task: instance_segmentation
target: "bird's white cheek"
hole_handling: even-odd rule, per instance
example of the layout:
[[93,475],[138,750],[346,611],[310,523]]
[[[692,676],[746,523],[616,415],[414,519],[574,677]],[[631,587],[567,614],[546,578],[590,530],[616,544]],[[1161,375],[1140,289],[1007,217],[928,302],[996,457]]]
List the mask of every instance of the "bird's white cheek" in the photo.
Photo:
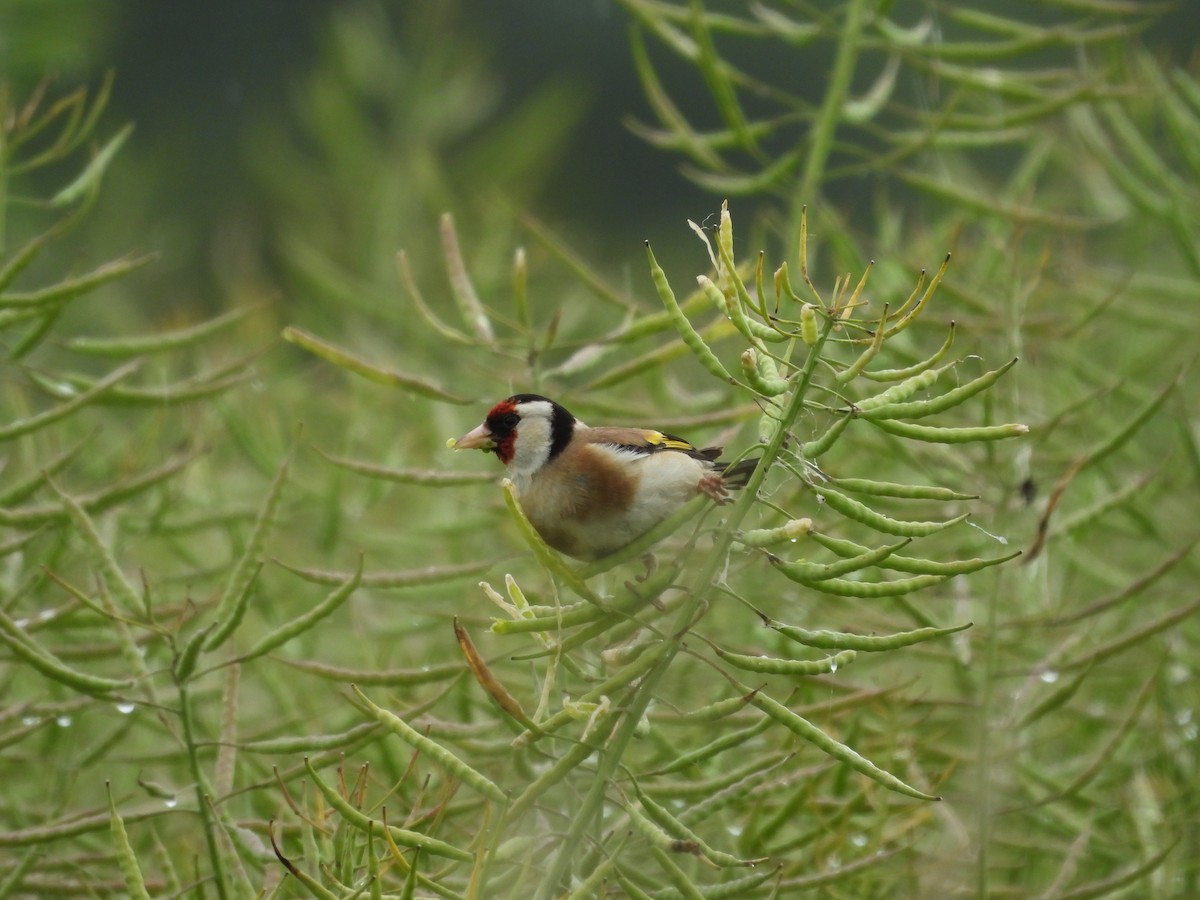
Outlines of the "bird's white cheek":
[[547,422],[535,419],[522,422],[517,432],[514,444],[513,457],[510,465],[516,475],[531,475],[545,465],[549,457],[550,447],[550,431]]

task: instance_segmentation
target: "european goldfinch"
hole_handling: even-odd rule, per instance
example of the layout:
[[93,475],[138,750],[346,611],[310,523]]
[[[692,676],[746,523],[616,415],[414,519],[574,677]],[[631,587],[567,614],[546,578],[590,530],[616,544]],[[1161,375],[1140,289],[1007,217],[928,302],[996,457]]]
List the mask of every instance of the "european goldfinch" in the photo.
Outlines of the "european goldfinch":
[[579,560],[594,560],[615,552],[645,533],[700,493],[720,503],[728,502],[730,489],[744,487],[758,460],[748,460],[732,464],[717,462],[722,447],[699,449],[683,439],[655,430],[626,427],[589,427],[556,402],[537,394],[517,394],[493,406],[483,423],[453,443],[454,449],[476,449],[493,453],[508,467],[518,501],[527,518],[550,547]]

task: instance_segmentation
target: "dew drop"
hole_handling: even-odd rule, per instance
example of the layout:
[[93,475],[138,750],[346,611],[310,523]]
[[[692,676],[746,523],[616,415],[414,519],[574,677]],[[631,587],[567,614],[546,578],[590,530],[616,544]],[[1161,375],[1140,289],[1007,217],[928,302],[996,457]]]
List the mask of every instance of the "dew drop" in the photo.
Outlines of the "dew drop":
[[851,843],[858,847],[865,847],[868,841],[867,835],[859,833],[852,836],[851,839]]
[[829,670],[830,674],[835,674],[838,668],[837,663],[831,661]]
[[164,801],[164,806],[169,809],[172,809],[176,807],[178,803],[177,799],[173,797],[169,798]]
[[728,826],[728,831],[731,836],[737,837],[741,835],[743,831],[742,825],[738,823],[735,823]]
[[59,727],[66,728],[71,726],[72,720],[69,715],[61,715],[56,718],[56,723]]
[[43,622],[53,620],[57,615],[57,610],[53,609],[45,609],[38,613],[37,616],[38,621]]
[[27,727],[38,725],[41,721],[40,717],[36,716],[26,716],[21,719],[22,724]]
[[1057,671],[1051,670],[1045,670],[1038,676],[1043,683],[1050,684],[1055,684],[1059,679],[1060,675]]
[[15,626],[21,629],[25,629],[29,624],[29,619],[25,618],[20,618],[12,621]]
[[127,702],[121,702],[116,704],[116,708],[118,712],[124,715],[127,715],[132,713],[136,707],[135,703]]

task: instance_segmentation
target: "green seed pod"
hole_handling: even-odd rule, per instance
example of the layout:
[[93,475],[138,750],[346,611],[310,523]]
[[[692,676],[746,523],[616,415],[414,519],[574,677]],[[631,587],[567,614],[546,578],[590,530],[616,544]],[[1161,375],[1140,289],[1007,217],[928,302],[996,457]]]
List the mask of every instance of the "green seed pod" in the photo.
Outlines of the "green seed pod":
[[900,596],[944,582],[950,576],[919,575],[910,578],[881,582],[865,582],[834,578],[830,578],[808,583],[807,586],[826,594],[867,599],[875,599]]
[[[745,313],[745,309],[754,309],[755,305],[743,281],[737,273],[731,248],[720,242],[718,246],[722,273],[719,290],[727,300],[726,312],[744,337],[753,342],[755,338],[771,342],[780,342],[788,339],[790,335],[785,334],[758,320],[749,318]],[[724,277],[728,272],[728,280]]]
[[96,356],[119,357],[130,357],[181,349],[198,343],[217,332],[238,322],[263,308],[263,304],[256,304],[229,312],[198,324],[175,330],[143,336],[115,338],[98,338],[80,337],[66,341],[66,346],[72,351]]
[[76,395],[65,403],[42,412],[9,422],[0,428],[0,443],[5,443],[35,431],[76,412],[80,407],[84,407],[113,388],[123,378],[131,375],[140,365],[138,360],[134,360],[109,373],[81,394]]
[[879,532],[905,537],[924,537],[945,529],[967,518],[967,513],[945,521],[908,521],[894,519],[877,512],[865,505],[825,485],[817,489],[827,505],[844,516],[867,525]]
[[732,265],[734,257],[733,229],[727,201],[723,201],[717,233],[717,249],[718,259],[723,265],[718,267],[718,271],[721,291],[727,296],[732,296],[730,276],[736,278],[736,272]]
[[900,483],[882,482],[859,478],[834,478],[832,482],[842,489],[857,493],[894,498],[945,501],[966,501],[978,499],[978,495],[969,495],[938,486],[912,485]]
[[[740,746],[771,727],[773,721],[768,717],[764,717],[749,726],[734,730],[723,729],[719,737],[700,747],[673,758],[668,764],[656,770],[652,774],[659,776],[686,770],[692,766],[708,760],[729,749]],[[736,698],[746,704],[750,702],[750,696]]]
[[1030,431],[1026,424],[1015,423],[990,426],[958,427],[927,426],[896,421],[889,419],[868,419],[871,423],[885,432],[909,439],[933,443],[953,444],[984,441],[992,441],[1024,436]]
[[110,827],[116,850],[116,856],[129,896],[138,900],[150,900],[150,896],[146,888],[143,876],[134,851],[131,844],[123,821],[117,810],[112,796],[111,785],[106,781],[106,788],[108,796]]
[[[887,330],[885,337],[892,337],[905,329],[912,324],[928,304],[947,271],[950,260],[949,252],[920,299],[897,323]],[[924,269],[921,274],[921,279],[913,293],[897,313],[898,316],[907,308],[920,290],[925,274]]]
[[78,531],[90,548],[96,564],[113,596],[126,613],[143,607],[142,599],[121,568],[114,555],[101,536],[97,526],[80,501],[61,490],[52,479],[46,482],[59,498]]
[[281,756],[336,751],[347,753],[357,742],[373,735],[380,727],[377,722],[362,722],[344,732],[328,735],[317,735],[268,739],[259,741],[239,742],[239,752]]
[[[710,862],[720,867],[739,867],[754,866],[766,859],[744,860],[711,847],[701,836],[690,829],[682,822],[635,785],[642,811],[656,824],[678,840],[689,842],[699,848],[700,854]],[[630,809],[635,804],[629,804]]]
[[[705,276],[697,276],[697,281],[706,296],[730,321],[743,337],[755,345],[761,341],[779,343],[788,340],[791,336],[746,315],[742,303],[737,296],[731,299],[722,293],[721,289]],[[734,278],[741,284],[735,272]],[[742,286],[742,293],[748,294]]]
[[282,333],[283,339],[335,365],[371,381],[446,403],[465,405],[475,401],[454,395],[419,377],[374,365],[368,361],[294,326],[288,326]]
[[384,669],[354,669],[309,661],[293,660],[280,660],[292,667],[332,681],[391,687],[408,687],[452,679],[467,670],[462,662],[450,662],[418,667],[400,667]]
[[768,529],[755,529],[738,534],[736,540],[744,546],[752,548],[763,548],[791,541],[808,534],[812,528],[812,520],[808,518],[791,519],[783,525]]
[[[895,555],[889,556],[878,564],[880,568],[912,574],[925,575],[935,575],[949,577],[970,573],[1011,560],[1023,552],[1018,550],[1004,556],[991,558],[980,558],[951,561],[939,561]],[[851,557],[868,551],[866,547],[847,540],[834,538],[826,534],[813,532],[812,537],[823,546],[844,557]]]
[[752,348],[744,351],[740,358],[743,372],[751,386],[761,394],[767,397],[774,397],[786,392],[789,386],[787,380],[779,376],[774,361],[764,354],[759,354]]
[[804,303],[800,311],[800,332],[801,338],[806,345],[811,346],[815,345],[819,338],[819,331],[817,323],[816,305],[809,303]]
[[671,322],[678,332],[686,345],[705,369],[712,375],[733,384],[737,383],[696,331],[680,308],[664,272],[657,262],[647,241],[646,247],[651,269],[652,278],[660,298],[664,304]]
[[855,659],[855,650],[847,649],[819,660],[801,660],[740,654],[729,652],[714,646],[714,651],[724,660],[738,668],[760,674],[781,675],[799,677],[834,673]]
[[788,264],[785,260],[774,273],[774,281],[777,307],[784,298],[799,302],[799,298],[792,287],[789,273]]
[[513,287],[514,305],[516,309],[518,321],[526,332],[531,332],[531,319],[529,310],[527,284],[528,277],[525,248],[521,247],[515,251],[513,266]]
[[870,371],[862,371],[862,375],[869,380],[880,382],[890,382],[901,381],[937,365],[945,356],[953,344],[955,332],[955,323],[951,321],[948,334],[942,346],[930,357],[920,362],[908,367],[893,369]]
[[496,634],[508,634],[538,632],[552,632],[594,622],[609,615],[606,611],[593,604],[584,601],[569,608],[565,608],[560,614],[534,616],[513,620],[495,619],[490,630]]
[[866,418],[918,418],[942,412],[957,406],[989,387],[1018,361],[1015,357],[1010,362],[942,395],[924,401],[892,402],[872,406],[864,411],[860,404],[858,408],[860,415]]
[[868,652],[886,651],[957,633],[971,627],[973,623],[944,628],[923,628],[887,635],[868,635],[822,630],[813,631],[772,621],[767,623],[770,628],[799,644],[820,649],[845,649]]
[[135,682],[131,679],[116,680],[88,674],[71,668],[38,644],[15,622],[0,609],[0,643],[7,645],[14,655],[28,663],[43,675],[77,691],[93,696],[101,696],[130,686]]
[[686,713],[677,721],[686,722],[706,722],[717,721],[744,709],[750,701],[744,696],[735,696],[712,703]]
[[647,816],[642,811],[638,804],[630,802],[625,807],[630,823],[639,834],[654,846],[671,851],[677,841],[664,831]]
[[688,900],[702,900],[703,896],[696,884],[674,860],[673,854],[686,853],[698,855],[699,851],[695,845],[684,842],[677,842],[668,851],[652,843],[648,847],[650,854],[655,860],[670,884],[678,895]]
[[506,590],[510,600],[519,613],[524,614],[530,609],[530,605],[523,591],[511,574],[506,574],[505,577]]
[[[113,159],[134,130],[134,125],[131,123],[126,125],[101,147],[95,150],[90,160],[77,177],[48,200],[48,205],[52,208],[58,209],[73,205],[96,193],[105,172]],[[81,127],[80,137],[90,132],[93,123],[81,124],[76,120],[72,125],[72,129],[77,126]],[[50,149],[48,155],[51,159],[57,156],[58,148]],[[34,124],[28,133],[30,136],[42,127]],[[93,111],[89,116],[100,110],[93,105]],[[101,100],[99,108],[104,105]]]
[[352,691],[381,725],[438,765],[451,775],[498,803],[505,803],[508,795],[483,774],[472,768],[440,744],[422,734],[398,716],[376,705],[356,686],[352,684]]
[[257,518],[240,556],[230,571],[216,609],[215,618],[219,625],[205,638],[204,649],[211,651],[217,649],[238,628],[248,608],[252,588],[262,567],[260,556],[265,539],[274,522],[291,463],[295,455],[299,439],[299,433],[280,463],[258,513]]
[[360,552],[357,568],[354,573],[346,582],[329,593],[322,601],[306,612],[264,636],[242,658],[243,662],[265,655],[313,627],[322,620],[330,615],[346,601],[358,587],[362,579],[363,557]]
[[[871,342],[851,365],[834,375],[835,382],[839,384],[847,384],[863,371],[868,363],[877,355],[883,344],[884,330],[881,324],[874,332]],[[885,303],[880,319],[881,323],[886,321],[889,306]]]
[[765,252],[760,250],[755,271],[755,293],[754,298],[757,302],[752,309],[760,318],[764,322],[769,321],[769,315],[766,309],[766,300],[763,285],[763,273],[765,256]]
[[818,564],[805,561],[787,562],[772,556],[771,561],[775,568],[791,580],[806,584],[810,584],[832,578],[836,578],[873,565],[879,565],[894,552],[910,543],[911,538],[895,544],[882,546],[836,563],[826,564]]
[[[334,789],[320,778],[307,756],[304,761],[305,768],[310,778],[325,799],[342,817],[347,823],[365,834],[372,830],[382,834],[385,829],[381,822],[376,822],[353,806]],[[440,840],[412,831],[393,826],[387,826],[386,831],[398,845],[421,849],[431,854],[463,862],[468,862],[474,860],[473,854]]]
[[911,377],[883,391],[854,403],[854,409],[859,414],[904,400],[910,397],[919,390],[923,390],[933,385],[946,368],[941,369],[929,369]]
[[205,642],[208,636],[217,625],[218,621],[212,621],[209,625],[193,634],[176,656],[172,668],[172,672],[176,682],[182,684],[188,680],[194,671]]
[[[121,278],[127,274],[154,260],[154,255],[147,254],[138,257],[113,260],[103,264],[85,274],[66,278],[50,286],[27,291],[5,291],[2,304],[4,309],[34,314],[52,312],[66,301]],[[10,316],[5,319],[5,325],[24,320],[27,316]],[[7,265],[4,272],[6,281],[15,275]],[[35,246],[40,239],[35,239]]]
[[853,417],[852,415],[845,415],[835,421],[820,437],[802,444],[800,448],[801,455],[807,459],[815,459],[829,450],[841,435]]
[[780,375],[779,368],[776,359],[766,352],[756,352],[754,361],[760,376],[764,381],[773,382],[778,382],[786,386],[786,379]]
[[757,692],[751,701],[773,719],[831,756],[889,789],[914,798],[928,800],[940,799],[910,786],[879,767],[849,747],[835,740],[794,712],[761,692]]
[[486,308],[480,299],[472,282],[462,254],[452,213],[442,213],[440,221],[442,247],[451,289],[451,294],[465,323],[469,325],[479,340],[490,346],[496,346],[495,333]]
[[763,411],[759,419],[758,430],[758,437],[759,443],[765,446],[771,444],[782,425],[785,412],[784,404],[775,398],[767,398],[761,403]]

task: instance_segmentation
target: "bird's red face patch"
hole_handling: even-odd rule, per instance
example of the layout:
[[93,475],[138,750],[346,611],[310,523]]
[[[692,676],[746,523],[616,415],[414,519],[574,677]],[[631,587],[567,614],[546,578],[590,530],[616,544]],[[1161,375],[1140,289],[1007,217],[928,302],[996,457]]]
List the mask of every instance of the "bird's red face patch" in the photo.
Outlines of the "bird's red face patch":
[[521,418],[514,404],[508,399],[495,405],[489,412],[485,420],[495,445],[493,451],[501,462],[508,465],[514,457],[518,426]]

